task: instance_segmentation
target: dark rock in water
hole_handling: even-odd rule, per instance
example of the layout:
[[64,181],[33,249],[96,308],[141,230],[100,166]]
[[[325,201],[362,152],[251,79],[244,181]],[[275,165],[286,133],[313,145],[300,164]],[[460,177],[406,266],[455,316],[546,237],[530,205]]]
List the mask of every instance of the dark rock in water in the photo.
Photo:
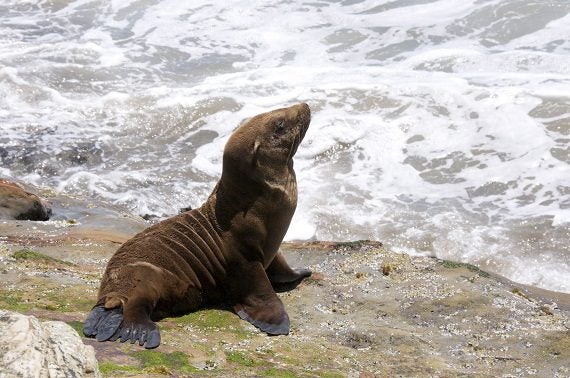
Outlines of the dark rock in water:
[[57,176],[66,169],[70,167],[79,166],[92,167],[101,164],[103,160],[103,150],[97,143],[91,142],[86,142],[78,143],[73,141],[68,144],[62,145],[60,151],[56,153],[52,152],[38,144],[27,141],[21,141],[21,144],[16,146],[0,147],[0,165],[8,168],[16,174],[21,174],[34,172],[39,174],[43,177]]
[[35,221],[44,221],[48,220],[52,212],[51,207],[47,201],[43,200],[36,195],[27,191],[17,184],[12,182],[0,179],[0,219],[32,220]]
[[103,151],[96,145],[92,143],[80,143],[68,147],[64,149],[64,150],[57,154],[57,158],[65,164],[75,165],[84,165],[91,166],[99,164],[102,162],[102,157]]
[[190,206],[186,206],[188,207],[184,207],[179,209],[179,213],[188,212],[186,211],[191,211],[192,209],[192,207]]
[[159,216],[155,214],[144,214],[140,216],[146,221],[152,222],[156,222],[159,218]]
[[[165,214],[163,212],[163,215],[153,214],[145,213],[147,214],[142,214],[141,217],[146,221],[155,223],[166,217],[171,215]],[[188,206],[179,209],[179,213],[182,213],[193,210],[191,206]]]
[[25,143],[19,146],[4,147],[0,149],[0,157],[2,161],[2,165],[14,169],[30,172],[36,170],[40,166],[42,162],[49,161],[50,155],[43,151],[42,151],[36,146]]

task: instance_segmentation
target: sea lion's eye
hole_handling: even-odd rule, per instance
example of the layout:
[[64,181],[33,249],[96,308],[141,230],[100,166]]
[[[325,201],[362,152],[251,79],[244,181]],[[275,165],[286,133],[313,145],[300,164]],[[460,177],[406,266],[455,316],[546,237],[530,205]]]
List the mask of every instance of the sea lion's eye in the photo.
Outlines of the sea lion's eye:
[[282,133],[284,130],[285,123],[283,119],[281,119],[277,121],[275,125],[275,131],[278,133]]

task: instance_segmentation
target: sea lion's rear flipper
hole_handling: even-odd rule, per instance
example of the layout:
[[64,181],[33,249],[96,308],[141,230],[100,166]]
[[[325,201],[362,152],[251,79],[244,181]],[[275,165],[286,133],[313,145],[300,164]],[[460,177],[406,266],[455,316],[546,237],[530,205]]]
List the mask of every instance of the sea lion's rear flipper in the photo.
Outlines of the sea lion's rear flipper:
[[312,272],[308,269],[293,269],[289,266],[281,252],[278,252],[273,260],[266,270],[267,275],[273,287],[276,292],[283,292],[291,290],[298,286],[303,279],[311,276]]
[[237,296],[238,300],[234,307],[235,311],[239,317],[249,322],[261,330],[271,335],[285,335],[289,333],[289,318],[284,308],[283,304],[274,291],[261,263],[253,263],[236,275],[236,279],[235,286],[238,291]]

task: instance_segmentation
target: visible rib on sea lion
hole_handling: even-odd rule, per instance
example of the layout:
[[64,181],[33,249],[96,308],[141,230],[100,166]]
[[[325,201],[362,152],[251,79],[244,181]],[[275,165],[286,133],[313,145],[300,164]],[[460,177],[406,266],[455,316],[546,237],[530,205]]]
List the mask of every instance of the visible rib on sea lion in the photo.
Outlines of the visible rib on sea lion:
[[297,186],[292,159],[308,128],[310,121],[310,109],[305,103],[257,115],[246,122],[231,135],[224,149],[222,175],[210,196],[202,206],[165,220],[141,232],[122,245],[109,261],[101,282],[97,302],[85,321],[84,335],[103,341],[137,342],[147,348],[156,348],[160,343],[160,333],[155,321],[166,317],[183,315],[201,308],[229,301],[238,316],[271,335],[289,334],[289,318],[281,301],[275,293],[293,289],[305,278],[311,275],[310,270],[293,270],[278,250],[291,221],[297,202]]

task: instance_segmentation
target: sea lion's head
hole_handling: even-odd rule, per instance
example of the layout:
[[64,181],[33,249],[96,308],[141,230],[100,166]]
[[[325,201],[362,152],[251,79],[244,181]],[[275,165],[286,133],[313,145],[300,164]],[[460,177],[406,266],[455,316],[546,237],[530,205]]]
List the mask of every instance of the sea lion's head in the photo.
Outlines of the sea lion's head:
[[307,104],[303,103],[289,107],[278,109],[265,113],[260,114],[244,122],[231,136],[224,149],[223,168],[224,174],[233,172],[248,176],[255,179],[280,181],[292,173],[293,167],[293,157],[307,130],[311,119],[310,109]]

